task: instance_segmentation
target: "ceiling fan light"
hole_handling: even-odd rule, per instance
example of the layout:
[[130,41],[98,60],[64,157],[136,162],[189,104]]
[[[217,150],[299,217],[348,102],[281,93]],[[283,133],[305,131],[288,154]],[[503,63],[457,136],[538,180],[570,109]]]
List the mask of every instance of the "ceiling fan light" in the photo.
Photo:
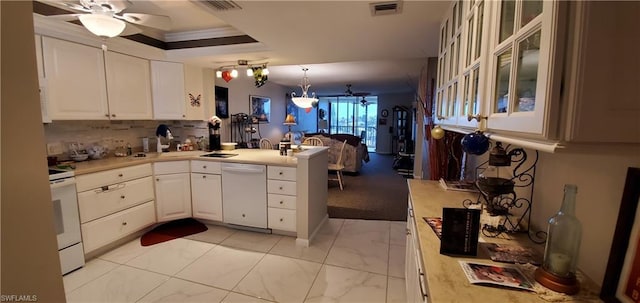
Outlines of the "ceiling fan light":
[[216,78],[222,78],[222,72],[221,70],[217,70],[216,73]]
[[247,76],[252,77],[254,74],[253,70],[250,66],[248,69],[247,67],[246,74]]
[[98,36],[103,37],[115,37],[122,33],[126,26],[125,22],[107,15],[97,14],[84,14],[79,16],[79,18],[84,27],[88,29],[92,33]]
[[264,65],[262,69],[262,74],[265,75],[269,75],[269,71],[266,65]]
[[233,78],[237,78],[238,76],[238,71],[234,68],[231,72],[231,75]]

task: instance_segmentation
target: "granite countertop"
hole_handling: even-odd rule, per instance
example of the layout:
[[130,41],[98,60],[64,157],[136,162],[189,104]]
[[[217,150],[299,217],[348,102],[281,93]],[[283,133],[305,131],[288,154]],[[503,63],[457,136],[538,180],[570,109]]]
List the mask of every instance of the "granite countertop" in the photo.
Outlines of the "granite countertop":
[[[409,191],[416,223],[416,229],[429,292],[429,302],[439,303],[468,302],[548,302],[541,297],[550,295],[548,290],[536,285],[536,292],[523,291],[476,285],[469,283],[459,263],[460,260],[484,263],[506,264],[492,262],[486,252],[479,247],[477,257],[458,257],[442,255],[439,253],[440,241],[422,217],[442,217],[442,207],[462,207],[462,201],[466,199],[477,200],[477,193],[454,191],[446,191],[441,188],[438,181],[432,181],[408,179]],[[581,302],[598,301],[597,295],[598,289],[594,282],[585,277],[583,288],[578,296],[571,297],[563,295],[565,301]],[[481,237],[480,242],[507,243],[545,249],[529,240],[525,234],[519,234],[515,236],[507,236],[499,238],[491,238]],[[523,269],[527,272],[533,270],[531,265],[525,265]],[[554,291],[552,295],[558,295]]]
[[293,157],[281,156],[278,150],[250,149],[236,149],[234,150],[224,150],[219,153],[237,154],[237,156],[227,158],[201,157],[201,155],[213,153],[209,151],[186,151],[159,153],[146,153],[144,157],[126,156],[128,157],[110,157],[102,159],[77,162],[72,164],[75,168],[75,175],[79,175],[142,164],[164,161],[195,160],[205,161],[226,162],[282,166],[293,167],[297,167],[298,158],[303,157],[310,157],[322,150],[320,149],[311,149],[296,153]]

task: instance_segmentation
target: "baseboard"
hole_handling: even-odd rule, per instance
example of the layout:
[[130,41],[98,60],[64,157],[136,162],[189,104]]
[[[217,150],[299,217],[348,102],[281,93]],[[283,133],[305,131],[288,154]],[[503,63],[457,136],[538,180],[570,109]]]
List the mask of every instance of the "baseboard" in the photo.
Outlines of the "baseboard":
[[296,246],[308,247],[322,227],[327,223],[327,222],[329,218],[327,213],[321,222],[315,229],[311,234],[308,239],[306,239],[296,238]]

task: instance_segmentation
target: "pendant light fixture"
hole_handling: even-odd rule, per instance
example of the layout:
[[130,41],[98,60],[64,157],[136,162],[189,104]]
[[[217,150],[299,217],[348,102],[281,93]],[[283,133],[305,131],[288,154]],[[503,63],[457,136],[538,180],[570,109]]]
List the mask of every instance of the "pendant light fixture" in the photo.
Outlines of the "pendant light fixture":
[[295,92],[292,92],[292,100],[295,105],[301,108],[306,108],[304,109],[311,108],[313,105],[317,104],[318,100],[315,96],[315,93],[312,93],[311,97],[308,96],[308,90],[311,85],[310,84],[306,73],[308,70],[308,68],[303,68],[304,76],[301,84],[299,85],[302,89],[302,95],[297,98]]

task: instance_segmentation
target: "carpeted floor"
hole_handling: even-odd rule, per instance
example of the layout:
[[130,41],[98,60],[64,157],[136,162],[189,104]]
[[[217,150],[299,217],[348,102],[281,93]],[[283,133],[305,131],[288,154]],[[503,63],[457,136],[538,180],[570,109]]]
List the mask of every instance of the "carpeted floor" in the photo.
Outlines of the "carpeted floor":
[[364,163],[359,174],[351,174],[345,173],[344,184],[344,191],[340,190],[337,181],[330,181],[328,192],[328,213],[331,218],[365,219],[376,220],[406,221],[408,192],[407,185],[407,179],[397,173],[392,167],[394,157],[390,155],[381,155],[371,152],[369,163]]

